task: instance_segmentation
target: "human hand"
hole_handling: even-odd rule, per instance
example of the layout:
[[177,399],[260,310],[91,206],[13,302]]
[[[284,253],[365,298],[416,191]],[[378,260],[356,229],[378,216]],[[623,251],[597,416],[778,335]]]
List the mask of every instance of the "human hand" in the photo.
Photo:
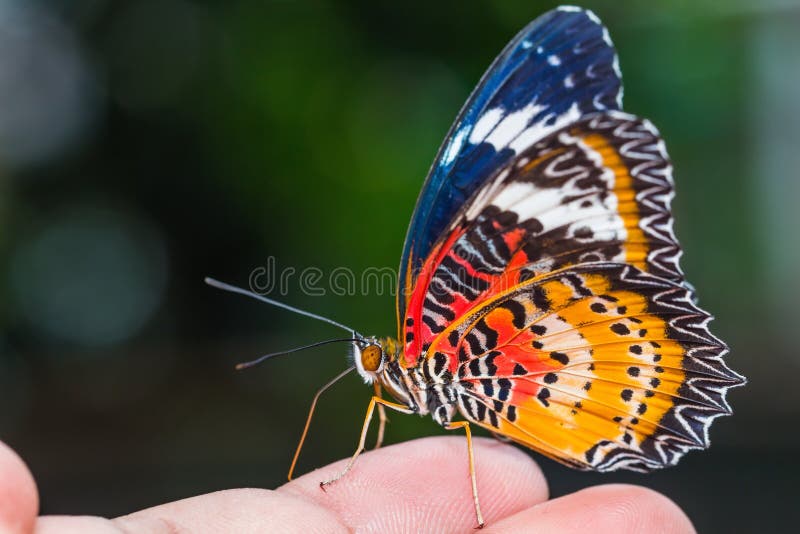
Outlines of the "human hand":
[[[0,442],[0,533],[87,534],[186,532],[412,532],[472,532],[476,522],[470,490],[465,439],[454,436],[418,439],[362,454],[353,470],[323,493],[318,482],[331,478],[345,466],[343,461],[320,468],[274,490],[254,489],[226,490],[169,503],[113,519],[84,516],[37,516],[38,499],[33,478],[18,456]],[[548,501],[547,484],[538,466],[520,449],[489,439],[474,439],[478,489],[487,527],[482,532],[591,533],[690,533],[695,531],[687,517],[671,500],[651,490],[633,485],[605,485],[592,487]]]

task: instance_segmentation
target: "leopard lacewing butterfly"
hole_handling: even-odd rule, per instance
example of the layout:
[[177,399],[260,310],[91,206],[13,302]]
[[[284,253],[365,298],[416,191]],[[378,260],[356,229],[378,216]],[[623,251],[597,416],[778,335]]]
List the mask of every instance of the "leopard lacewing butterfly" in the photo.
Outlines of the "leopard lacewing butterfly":
[[[403,248],[397,296],[398,338],[367,337],[346,326],[262,297],[257,298],[332,323],[350,332],[346,340],[354,347],[354,365],[323,388],[319,394],[353,368],[374,388],[357,451],[341,475],[320,485],[324,487],[344,475],[364,448],[367,429],[377,406],[380,415],[379,446],[387,408],[410,414],[429,415],[446,429],[466,429],[472,489],[478,524],[482,527],[469,424],[477,425],[576,469],[601,471],[628,470],[645,472],[676,464],[686,452],[709,446],[708,430],[715,417],[731,414],[726,391],[746,381],[723,362],[727,347],[707,329],[712,316],[697,306],[693,288],[684,280],[670,206],[673,193],[672,167],[659,131],[649,121],[622,111],[621,72],[608,31],[591,11],[566,6],[552,10],[530,23],[507,45],[485,73],[448,132],[420,193]],[[208,282],[226,289],[247,293],[212,280]],[[384,400],[382,390],[388,391],[395,401]]]

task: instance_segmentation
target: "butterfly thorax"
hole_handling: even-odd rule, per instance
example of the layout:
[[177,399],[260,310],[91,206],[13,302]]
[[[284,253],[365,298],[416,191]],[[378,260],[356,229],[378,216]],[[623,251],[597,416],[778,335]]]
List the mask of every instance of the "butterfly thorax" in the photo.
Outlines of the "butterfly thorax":
[[422,357],[416,365],[411,367],[404,365],[405,360],[402,356],[402,345],[392,338],[369,338],[360,346],[356,346],[356,364],[360,374],[368,383],[377,382],[388,391],[390,395],[416,413],[420,415],[430,414],[437,423],[444,425],[451,421],[457,406],[459,385],[448,376],[436,376],[430,372],[428,362]]

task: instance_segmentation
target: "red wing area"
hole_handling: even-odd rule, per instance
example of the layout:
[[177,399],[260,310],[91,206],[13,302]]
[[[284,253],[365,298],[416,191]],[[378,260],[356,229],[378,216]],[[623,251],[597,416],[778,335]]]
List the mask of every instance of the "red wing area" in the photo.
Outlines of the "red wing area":
[[722,357],[727,348],[706,329],[710,316],[692,304],[691,294],[685,287],[624,264],[597,263],[571,268],[530,280],[490,300],[447,328],[429,348],[434,357],[424,362],[432,376],[444,354],[451,366],[433,379],[447,373],[460,388],[459,407],[466,419],[577,468],[607,471],[623,468],[644,471],[675,464],[686,451],[708,446],[708,428],[715,417],[731,413],[725,398],[727,388],[744,383],[742,378],[725,366]]
[[678,265],[680,250],[672,229],[670,202],[673,194],[671,167],[662,140],[650,122],[621,112],[591,114],[535,143],[492,177],[473,195],[436,245],[415,279],[414,288],[405,288],[406,302],[400,338],[404,343],[405,366],[415,366],[437,336],[481,303],[530,279],[570,265],[606,261],[627,263],[679,284],[684,279]]

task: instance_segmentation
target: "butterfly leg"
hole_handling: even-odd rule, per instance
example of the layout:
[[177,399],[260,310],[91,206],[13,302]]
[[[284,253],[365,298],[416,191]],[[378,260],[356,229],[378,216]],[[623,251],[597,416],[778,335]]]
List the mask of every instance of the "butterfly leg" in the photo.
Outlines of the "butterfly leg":
[[316,406],[321,395],[330,387],[349,372],[353,370],[352,366],[335,377],[318,390],[313,399],[309,411],[303,431],[292,461],[290,467],[288,475],[288,480],[291,481],[292,479],[295,467],[304,443],[307,436],[310,425]]
[[388,401],[378,396],[373,396],[369,404],[362,429],[358,446],[355,452],[341,473],[329,480],[320,483],[320,487],[324,490],[326,486],[331,484],[342,478],[353,466],[357,458],[364,451],[366,438],[370,423],[376,406],[384,406],[405,414],[410,414],[415,413],[411,409],[404,405]]
[[[379,424],[376,441],[374,448],[375,449],[381,448],[384,438],[384,433],[386,424],[388,420],[385,408],[383,404],[379,404],[377,405],[379,420]],[[375,396],[381,397],[382,389],[378,381],[374,381],[374,386]]]
[[485,524],[480,507],[478,495],[476,477],[474,465],[474,457],[471,432],[469,422],[465,421],[449,422],[444,428],[448,430],[464,429],[466,434],[469,462],[469,469],[472,487],[472,492],[475,508],[478,525],[478,529],[483,528]]

